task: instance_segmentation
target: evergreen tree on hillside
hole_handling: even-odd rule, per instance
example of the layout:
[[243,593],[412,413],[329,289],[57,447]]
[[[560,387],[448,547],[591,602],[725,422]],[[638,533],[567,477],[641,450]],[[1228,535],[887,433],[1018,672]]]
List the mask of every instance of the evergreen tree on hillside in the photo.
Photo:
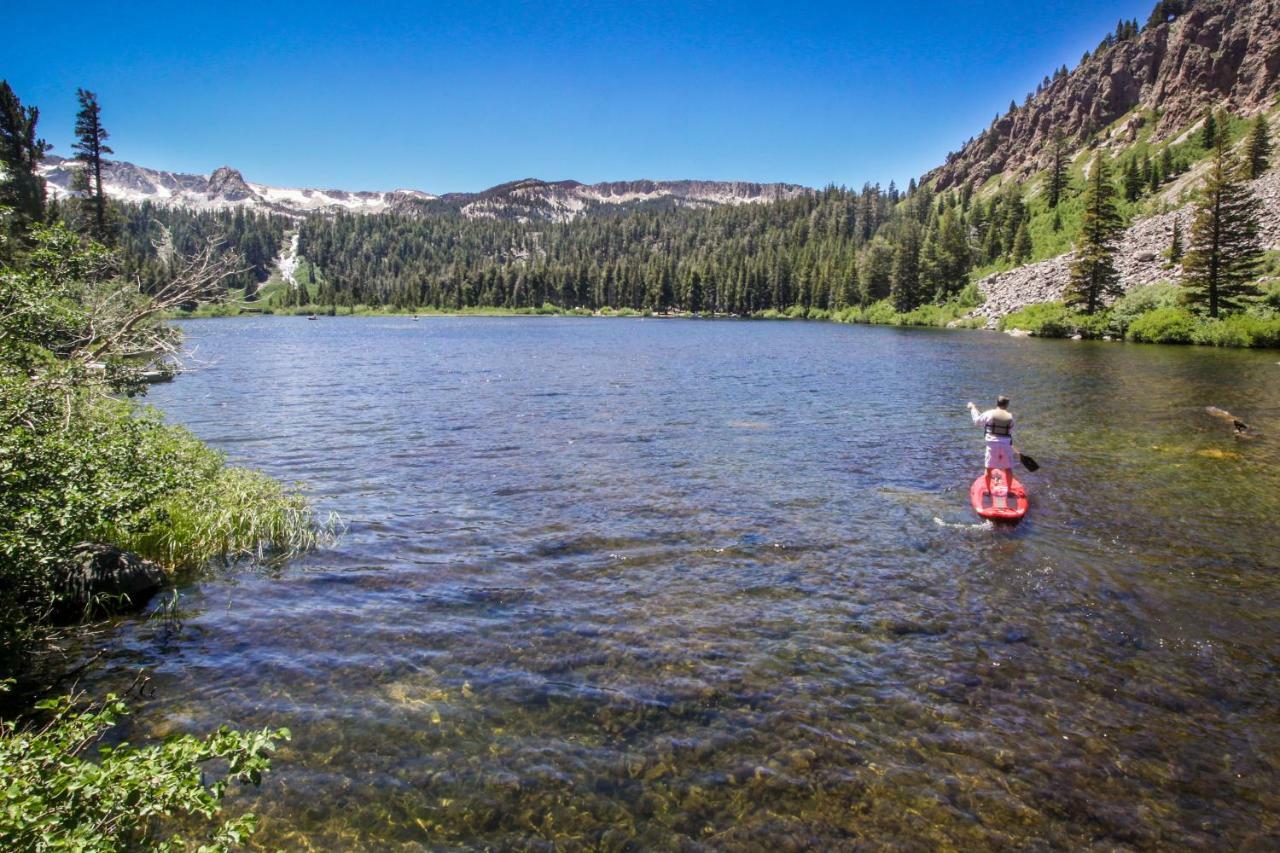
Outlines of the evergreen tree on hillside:
[[1206,113],[1203,123],[1200,138],[1201,147],[1207,150],[1212,150],[1215,146],[1218,135],[1218,120],[1211,108]]
[[1130,158],[1126,163],[1123,174],[1124,197],[1127,202],[1135,202],[1141,195],[1143,184],[1142,176],[1135,158]]
[[1147,189],[1152,194],[1156,193],[1163,182],[1163,177],[1161,167],[1159,161],[1150,161],[1149,159],[1144,161],[1144,170],[1146,174]]
[[1171,180],[1177,173],[1177,169],[1175,164],[1171,147],[1166,146],[1161,153],[1159,161],[1159,170],[1164,180]]
[[1259,241],[1259,216],[1261,204],[1246,183],[1245,168],[1233,160],[1224,134],[1218,136],[1209,170],[1196,205],[1188,248],[1183,262],[1187,301],[1205,310],[1211,318],[1217,318],[1221,312],[1243,308],[1240,300],[1258,293],[1254,280],[1263,254]]
[[75,133],[77,140],[72,149],[78,153],[76,158],[85,164],[81,174],[89,183],[80,185],[91,193],[88,200],[94,211],[95,223],[95,236],[100,242],[109,243],[106,221],[106,200],[102,185],[102,157],[115,152],[104,143],[110,136],[101,123],[101,110],[95,94],[84,89],[77,89],[77,95],[81,108],[76,118]]
[[860,302],[864,305],[886,298],[889,294],[893,268],[894,253],[887,243],[878,237],[867,248],[859,263]]
[[921,241],[919,225],[910,220],[904,228],[895,248],[890,286],[890,295],[896,311],[903,312],[911,311],[920,304],[920,278],[919,271]]
[[1067,172],[1068,162],[1065,141],[1060,131],[1054,134],[1051,151],[1051,160],[1046,185],[1047,199],[1050,207],[1056,209],[1068,184],[1068,176]]
[[1180,263],[1184,252],[1180,218],[1175,216],[1173,224],[1170,247],[1168,254],[1170,261],[1174,263]]
[[45,181],[37,174],[37,168],[50,146],[35,134],[40,111],[35,107],[24,107],[6,80],[0,82],[0,206],[11,207],[14,220],[12,230],[15,235],[27,233],[32,223],[43,220],[45,215]]
[[1108,164],[1101,153],[1095,156],[1085,191],[1081,230],[1075,249],[1076,256],[1072,264],[1070,280],[1065,298],[1067,304],[1083,306],[1085,313],[1092,314],[1102,307],[1104,298],[1120,295],[1119,276],[1114,264],[1116,246],[1123,224],[1115,204],[1116,190],[1110,179]]
[[1033,247],[1027,223],[1024,220],[1018,229],[1015,238],[1012,251],[1012,257],[1015,264],[1020,265],[1025,263],[1029,260],[1033,253]]
[[1018,230],[1027,218],[1026,207],[1022,199],[1021,188],[1017,183],[1011,183],[1004,193],[1001,202],[1002,234],[1002,245],[1006,246],[1011,260]]
[[946,210],[939,221],[936,248],[935,270],[932,277],[935,288],[934,298],[945,298],[961,290],[968,282],[968,277],[973,261],[966,234],[966,229],[956,208],[952,207]]
[[1245,156],[1246,176],[1251,180],[1258,178],[1270,168],[1270,162],[1271,144],[1269,136],[1269,128],[1265,115],[1259,115],[1255,120],[1245,148]]

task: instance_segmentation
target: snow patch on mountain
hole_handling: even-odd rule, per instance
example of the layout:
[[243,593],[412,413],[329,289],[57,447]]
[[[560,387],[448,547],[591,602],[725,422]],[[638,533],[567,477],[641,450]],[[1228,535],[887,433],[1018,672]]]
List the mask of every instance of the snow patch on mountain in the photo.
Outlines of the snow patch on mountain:
[[300,285],[295,276],[299,262],[298,254],[299,248],[300,234],[296,232],[291,235],[289,243],[283,248],[276,263],[281,279],[295,289]]
[[[814,192],[800,185],[688,180],[607,182],[588,185],[573,181],[548,182],[531,178],[503,184],[478,193],[454,193],[438,196],[416,190],[370,191],[278,187],[246,181],[240,171],[224,166],[206,176],[153,170],[122,161],[106,161],[103,172],[104,189],[109,197],[126,202],[176,206],[197,210],[247,209],[296,217],[317,213],[402,214],[459,213],[465,217],[533,221],[567,222],[600,208],[658,204],[691,208],[776,201]],[[46,158],[40,169],[53,199],[74,196],[73,179],[83,164],[55,156]]]
[[[357,213],[383,213],[417,202],[431,201],[436,196],[415,190],[375,191],[359,191],[282,188],[245,181],[240,172],[230,167],[219,168],[208,176],[154,170],[121,161],[104,162],[103,179],[104,191],[111,198],[130,203],[148,202],[197,210],[213,210],[243,208],[295,216],[313,213],[331,213],[342,211]],[[75,175],[83,167],[79,162],[56,157],[47,157],[39,170],[46,181],[50,198],[65,198],[77,194],[72,188]]]

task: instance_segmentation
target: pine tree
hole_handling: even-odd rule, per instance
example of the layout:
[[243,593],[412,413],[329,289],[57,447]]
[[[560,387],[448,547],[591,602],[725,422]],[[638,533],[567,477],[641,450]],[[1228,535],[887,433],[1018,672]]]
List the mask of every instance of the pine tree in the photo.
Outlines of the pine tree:
[[1071,277],[1066,296],[1067,304],[1083,305],[1086,313],[1093,314],[1101,307],[1105,298],[1118,295],[1121,291],[1118,274],[1113,263],[1116,246],[1123,224],[1115,205],[1116,190],[1110,179],[1108,164],[1099,153],[1094,160],[1085,193],[1081,230],[1075,249],[1076,256],[1071,268]]
[[1052,228],[1054,232],[1060,232],[1063,227],[1063,223],[1060,209],[1054,208],[1054,218],[1052,222]]
[[1027,223],[1023,221],[1017,231],[1013,246],[1012,254],[1014,263],[1020,265],[1025,263],[1031,256],[1033,252],[1033,247]]
[[1215,146],[1218,135],[1218,124],[1217,119],[1213,111],[1209,109],[1206,113],[1203,123],[1200,141],[1203,148],[1207,150],[1212,150]]
[[1170,180],[1176,175],[1177,171],[1171,148],[1166,146],[1162,151],[1159,162],[1159,170],[1162,175],[1164,180]]
[[1246,176],[1251,180],[1258,178],[1270,168],[1270,162],[1271,144],[1269,136],[1269,129],[1265,115],[1259,115],[1255,121],[1245,148],[1245,156]]
[[1064,139],[1060,131],[1054,134],[1052,145],[1050,166],[1046,189],[1049,205],[1053,208],[1057,209],[1068,182],[1066,148]]
[[1134,203],[1141,195],[1143,180],[1135,158],[1130,158],[1125,164],[1123,176],[1124,196],[1126,201]]
[[894,259],[892,250],[882,238],[877,237],[867,248],[859,264],[861,304],[865,305],[886,298],[889,294]]
[[1259,292],[1253,281],[1262,257],[1259,235],[1259,215],[1261,204],[1246,183],[1245,167],[1236,163],[1231,155],[1226,137],[1224,133],[1217,138],[1210,167],[1196,205],[1188,248],[1183,262],[1187,301],[1206,310],[1211,318],[1217,318],[1223,311],[1236,310],[1242,307],[1240,300]]
[[890,295],[896,311],[904,312],[910,311],[919,306],[920,277],[919,273],[920,249],[920,228],[913,222],[908,222],[905,227],[895,248],[890,286]]
[[1180,217],[1175,216],[1173,226],[1169,251],[1168,256],[1171,262],[1175,263],[1179,263],[1183,256],[1183,244],[1180,220]]
[[944,214],[941,221],[938,248],[939,274],[943,297],[959,291],[968,283],[968,275],[972,265],[972,254],[969,246],[965,228],[960,216],[955,208],[949,208]]
[[76,118],[75,131],[77,141],[73,146],[79,160],[85,164],[85,170],[91,172],[90,196],[89,200],[94,209],[96,226],[95,236],[102,242],[108,242],[106,222],[106,201],[102,184],[102,155],[115,153],[104,143],[110,136],[101,123],[100,106],[94,93],[83,89],[77,89],[77,95],[81,108]]
[[13,230],[20,234],[25,232],[31,224],[43,220],[45,213],[45,183],[36,170],[50,146],[35,135],[39,114],[37,107],[24,107],[6,80],[0,82],[0,205],[12,208],[14,215]]

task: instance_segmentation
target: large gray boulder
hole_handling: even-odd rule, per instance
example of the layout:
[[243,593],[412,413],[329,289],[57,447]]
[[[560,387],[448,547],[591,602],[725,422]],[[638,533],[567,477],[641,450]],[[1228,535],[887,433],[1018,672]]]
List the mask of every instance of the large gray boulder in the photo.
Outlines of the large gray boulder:
[[164,584],[167,577],[157,565],[131,552],[110,545],[85,543],[76,547],[75,554],[63,567],[62,588],[56,615],[62,621],[70,622],[140,609]]

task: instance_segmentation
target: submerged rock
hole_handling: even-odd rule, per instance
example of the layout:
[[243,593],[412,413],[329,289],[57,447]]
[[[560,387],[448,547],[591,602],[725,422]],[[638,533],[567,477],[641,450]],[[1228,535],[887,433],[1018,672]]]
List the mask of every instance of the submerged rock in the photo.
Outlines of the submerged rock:
[[163,585],[167,577],[159,566],[131,552],[110,545],[85,543],[77,546],[75,555],[62,568],[62,589],[56,615],[61,621],[67,622],[140,609]]

